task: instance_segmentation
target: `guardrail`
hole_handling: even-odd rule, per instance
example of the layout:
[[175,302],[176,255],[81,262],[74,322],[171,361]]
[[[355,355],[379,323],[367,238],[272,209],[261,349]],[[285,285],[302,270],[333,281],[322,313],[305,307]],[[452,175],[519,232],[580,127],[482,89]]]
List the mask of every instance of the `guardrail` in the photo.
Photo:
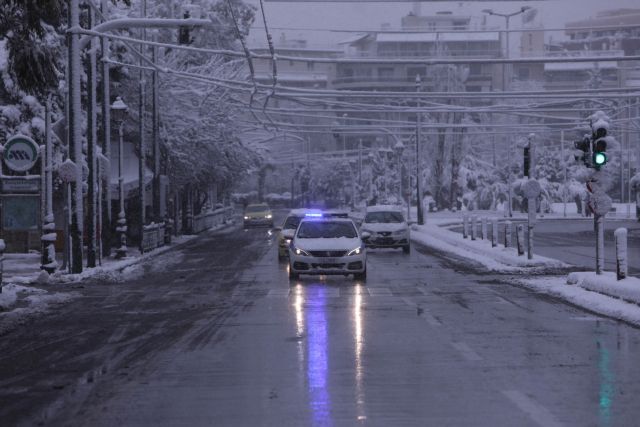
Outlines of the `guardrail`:
[[233,216],[234,210],[230,207],[226,207],[194,216],[193,223],[193,233],[197,234],[215,226],[217,226],[225,222]]

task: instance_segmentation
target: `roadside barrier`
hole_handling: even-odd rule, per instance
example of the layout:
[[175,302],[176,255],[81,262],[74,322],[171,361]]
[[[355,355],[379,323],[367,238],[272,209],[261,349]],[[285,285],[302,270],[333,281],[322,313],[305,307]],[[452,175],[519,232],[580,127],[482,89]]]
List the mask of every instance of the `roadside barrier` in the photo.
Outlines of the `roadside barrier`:
[[524,228],[523,224],[518,224],[516,228],[516,239],[518,255],[520,256],[524,255],[525,251],[524,246],[525,242],[524,235]]
[[488,239],[487,228],[487,218],[485,217],[484,216],[481,220],[481,239],[484,240]]
[[628,274],[627,246],[627,228],[617,228],[614,233],[615,238],[616,258],[616,272],[617,280],[621,280],[626,278]]
[[141,248],[143,253],[150,251],[166,244],[165,235],[166,237],[166,226],[164,222],[160,223],[156,223],[152,222],[152,223],[143,227],[143,232],[142,243]]
[[226,207],[194,216],[193,223],[193,233],[197,234],[204,231],[221,224],[232,218],[234,211],[232,207]]
[[477,217],[474,215],[472,215],[471,218],[471,240],[476,240],[477,232]]
[[496,247],[498,244],[498,219],[493,217],[492,222],[492,237],[491,239],[492,247]]
[[512,246],[512,235],[513,233],[512,222],[508,220],[504,222],[505,226],[504,243],[505,248],[508,248]]
[[468,228],[469,224],[469,219],[467,214],[463,215],[463,237],[464,239],[468,238],[469,232]]

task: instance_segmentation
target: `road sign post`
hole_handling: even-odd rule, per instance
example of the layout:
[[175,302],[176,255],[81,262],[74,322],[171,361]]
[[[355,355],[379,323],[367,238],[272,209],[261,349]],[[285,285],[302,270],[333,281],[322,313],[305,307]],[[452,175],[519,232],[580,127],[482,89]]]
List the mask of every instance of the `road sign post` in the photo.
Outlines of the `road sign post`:
[[523,190],[528,201],[528,212],[527,233],[528,237],[527,250],[527,255],[528,259],[533,259],[533,242],[534,228],[536,220],[536,209],[537,211],[536,203],[537,199],[541,193],[541,186],[535,179],[531,179],[526,182]]
[[610,197],[600,189],[596,187],[596,191],[592,195],[589,204],[589,208],[594,214],[594,227],[596,234],[596,274],[602,274],[604,267],[604,218],[607,212],[611,209],[612,201]]

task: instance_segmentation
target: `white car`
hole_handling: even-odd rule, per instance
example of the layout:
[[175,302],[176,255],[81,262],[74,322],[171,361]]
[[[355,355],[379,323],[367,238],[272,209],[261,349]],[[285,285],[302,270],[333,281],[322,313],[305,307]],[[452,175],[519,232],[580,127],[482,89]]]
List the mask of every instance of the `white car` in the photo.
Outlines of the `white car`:
[[362,238],[367,236],[361,236],[352,220],[348,218],[323,217],[321,213],[309,214],[300,222],[289,248],[289,278],[295,280],[302,274],[346,275],[353,274],[355,280],[366,280],[366,250]]
[[369,238],[365,239],[365,243],[368,248],[402,248],[405,253],[410,253],[410,229],[408,224],[404,217],[400,207],[389,205],[368,206],[361,228],[361,232],[370,234]]

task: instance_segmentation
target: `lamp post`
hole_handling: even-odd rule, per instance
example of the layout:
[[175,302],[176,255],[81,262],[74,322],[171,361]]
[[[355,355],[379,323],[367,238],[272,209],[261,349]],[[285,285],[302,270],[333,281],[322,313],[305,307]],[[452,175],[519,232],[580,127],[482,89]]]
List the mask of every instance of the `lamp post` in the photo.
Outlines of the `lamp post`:
[[[424,220],[422,204],[422,198],[420,186],[420,140],[421,124],[420,99],[419,97],[416,98],[417,108],[416,131],[416,173],[417,219],[419,225],[424,225]],[[415,78],[416,92],[421,92],[421,78],[419,74]]]
[[[344,131],[342,134],[342,145],[343,157],[346,157],[346,134]],[[344,121],[345,130],[346,130],[348,113],[344,113],[342,116]]]
[[127,227],[125,211],[124,185],[123,170],[123,144],[124,122],[128,108],[121,98],[119,96],[111,106],[112,114],[114,118],[119,124],[118,176],[119,192],[119,211],[116,231],[118,234],[119,246],[116,250],[116,258],[123,258],[127,256],[127,243],[126,239]]
[[[528,6],[523,6],[517,11],[508,14],[504,14],[495,12],[491,9],[483,9],[482,12],[493,16],[497,16],[505,18],[505,52],[502,56],[508,59],[510,55],[509,30],[509,26],[510,18],[523,13],[532,8]],[[502,92],[506,92],[508,88],[508,81],[507,76],[510,64],[502,63]],[[512,208],[512,193],[511,172],[509,172],[509,180],[508,185],[509,189],[508,194],[508,216],[513,217]],[[509,171],[511,168],[511,149],[509,146],[508,157]],[[493,145],[493,151],[494,165],[496,164],[495,159],[495,142]]]
[[398,184],[398,189],[399,199],[398,197],[399,202],[402,201],[403,190],[402,169],[402,155],[405,148],[401,141],[398,141],[394,146],[394,150],[396,154],[397,162]]

